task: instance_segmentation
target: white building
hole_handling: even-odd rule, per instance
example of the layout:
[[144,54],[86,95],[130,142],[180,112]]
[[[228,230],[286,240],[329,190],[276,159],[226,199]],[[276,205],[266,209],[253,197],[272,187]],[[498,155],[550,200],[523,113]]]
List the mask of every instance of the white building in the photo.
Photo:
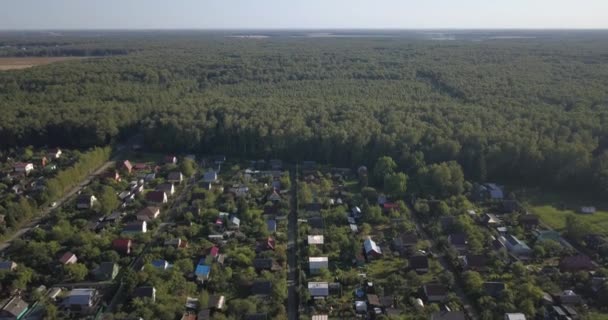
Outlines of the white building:
[[310,274],[318,274],[322,268],[327,269],[328,269],[328,257],[309,257],[309,270]]

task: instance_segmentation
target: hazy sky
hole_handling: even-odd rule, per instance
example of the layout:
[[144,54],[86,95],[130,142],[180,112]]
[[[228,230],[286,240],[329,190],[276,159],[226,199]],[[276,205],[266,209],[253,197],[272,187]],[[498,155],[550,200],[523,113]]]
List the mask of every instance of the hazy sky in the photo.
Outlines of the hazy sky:
[[608,28],[608,0],[170,0],[0,0],[0,29],[109,29],[155,29],[194,28],[199,29],[337,28]]

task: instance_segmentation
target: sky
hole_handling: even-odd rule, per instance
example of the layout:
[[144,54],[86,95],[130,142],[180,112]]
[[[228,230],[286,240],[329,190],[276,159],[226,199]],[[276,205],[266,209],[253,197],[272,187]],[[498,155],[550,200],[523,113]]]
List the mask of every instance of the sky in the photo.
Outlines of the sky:
[[430,29],[445,28],[468,29],[500,28],[603,29],[608,28],[608,0],[0,0],[0,30],[49,29],[371,29]]

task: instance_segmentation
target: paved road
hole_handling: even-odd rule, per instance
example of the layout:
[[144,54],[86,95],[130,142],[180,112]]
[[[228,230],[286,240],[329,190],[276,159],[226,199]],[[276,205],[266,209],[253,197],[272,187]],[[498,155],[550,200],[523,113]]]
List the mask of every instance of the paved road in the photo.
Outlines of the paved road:
[[56,200],[56,207],[47,207],[43,209],[39,215],[34,218],[24,226],[15,232],[8,238],[3,241],[0,245],[0,252],[6,250],[14,240],[19,238],[29,231],[47,216],[55,209],[60,207],[69,200],[87,185],[91,182],[94,177],[102,173],[115,163],[114,159],[105,163],[89,175],[77,185],[71,189],[60,198]]
[[[453,288],[452,288],[455,293],[459,298],[462,304],[465,311],[469,316],[473,320],[477,320],[478,316],[476,311],[471,302],[465,293],[460,283],[459,278],[455,275],[456,271],[447,261],[443,254],[438,254],[437,257],[438,260],[444,269],[452,274],[454,279],[455,279]],[[432,250],[437,253],[437,248],[435,240],[431,237],[428,234],[422,226],[415,214],[412,214],[412,217],[416,225],[416,228],[423,238],[431,243]]]
[[297,208],[298,205],[297,200],[297,164],[295,170],[290,170],[290,178],[292,183],[290,211],[288,221],[288,282],[288,306],[287,311],[289,320],[299,320],[299,298],[298,294],[299,282],[299,275],[297,269],[297,251],[298,247],[297,242],[298,229]]

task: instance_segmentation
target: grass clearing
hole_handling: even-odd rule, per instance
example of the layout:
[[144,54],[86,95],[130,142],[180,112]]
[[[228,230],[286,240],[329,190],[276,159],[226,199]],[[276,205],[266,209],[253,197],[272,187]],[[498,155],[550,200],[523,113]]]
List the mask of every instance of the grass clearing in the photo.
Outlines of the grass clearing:
[[14,70],[25,69],[41,65],[46,65],[52,63],[73,60],[77,60],[86,58],[90,57],[8,57],[4,58],[0,58],[0,71]]
[[[562,231],[565,227],[565,222],[568,215],[573,214],[590,225],[590,232],[608,235],[608,203],[604,200],[591,199],[588,195],[533,189],[523,189],[516,192],[527,210],[538,215],[544,223],[557,230]],[[581,206],[594,206],[598,210],[593,214],[582,214],[578,213]]]

